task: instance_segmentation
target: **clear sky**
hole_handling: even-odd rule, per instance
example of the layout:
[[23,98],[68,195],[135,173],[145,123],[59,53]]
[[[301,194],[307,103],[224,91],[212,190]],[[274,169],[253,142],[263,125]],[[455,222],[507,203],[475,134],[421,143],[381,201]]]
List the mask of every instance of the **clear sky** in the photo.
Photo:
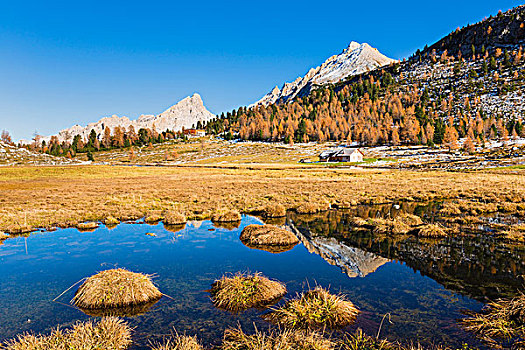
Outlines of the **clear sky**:
[[209,111],[218,113],[253,103],[275,86],[294,79],[330,56],[339,53],[352,41],[367,42],[391,58],[402,59],[427,44],[431,44],[458,27],[481,20],[486,16],[521,4],[517,1],[498,0],[386,1],[299,1],[269,0],[263,1],[155,1],[106,1],[0,0],[0,129],[8,129],[15,139],[30,138],[35,131],[46,136],[77,123],[83,125],[114,113],[135,119],[141,114],[158,114],[188,95],[198,91]]

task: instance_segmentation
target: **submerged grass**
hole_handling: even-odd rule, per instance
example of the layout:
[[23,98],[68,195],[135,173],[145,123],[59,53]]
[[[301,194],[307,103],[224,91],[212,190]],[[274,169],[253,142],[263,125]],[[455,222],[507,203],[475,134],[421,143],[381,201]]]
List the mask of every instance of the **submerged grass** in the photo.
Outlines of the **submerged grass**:
[[233,312],[237,312],[255,307],[264,307],[271,303],[276,301],[286,294],[286,287],[281,283],[277,281],[273,281],[267,278],[262,276],[258,273],[252,274],[243,274],[239,273],[232,276],[224,276],[220,279],[215,281],[212,285],[210,292],[213,302],[216,307],[228,310]]
[[472,332],[478,337],[492,346],[496,348],[500,348],[525,349],[525,295],[521,293],[518,297],[506,300],[501,299],[487,304],[483,310],[479,313],[470,313],[467,318],[463,319],[461,323],[466,330]]
[[295,245],[300,241],[292,232],[274,225],[261,225],[253,224],[245,227],[242,231],[240,237],[241,241],[249,246],[286,246]]
[[0,349],[5,350],[91,350],[99,349],[110,350],[126,349],[131,343],[131,329],[126,322],[114,317],[102,318],[97,324],[90,321],[82,323],[78,323],[70,329],[62,330],[57,329],[48,335],[36,335],[27,333],[19,336],[17,338],[0,345]]
[[346,300],[344,296],[331,294],[329,291],[320,287],[317,287],[300,295],[295,299],[290,300],[283,306],[273,310],[269,313],[263,316],[267,320],[275,324],[286,328],[293,329],[328,328],[330,329],[341,328],[351,324],[356,320],[359,311],[352,302]]
[[101,309],[120,308],[149,303],[157,300],[161,298],[162,294],[152,282],[150,276],[133,272],[120,268],[103,271],[88,278],[78,289],[72,301],[76,306],[82,309]]

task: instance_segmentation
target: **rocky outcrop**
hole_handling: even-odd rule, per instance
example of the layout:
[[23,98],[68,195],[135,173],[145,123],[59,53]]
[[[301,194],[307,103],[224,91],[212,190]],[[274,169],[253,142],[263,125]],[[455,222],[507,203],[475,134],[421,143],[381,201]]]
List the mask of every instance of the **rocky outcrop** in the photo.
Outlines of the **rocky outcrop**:
[[[131,125],[137,131],[142,128],[149,128],[161,132],[166,130],[179,131],[183,128],[187,129],[197,124],[198,121],[207,122],[216,116],[208,111],[204,105],[200,95],[195,94],[182,100],[159,115],[142,115],[136,120],[131,120],[126,117],[120,117],[116,115],[109,117],[105,117],[94,123],[91,123],[86,126],[76,125],[70,128],[60,131],[57,135],[60,142],[65,141],[71,142],[75,135],[80,135],[86,140],[92,129],[99,135],[103,134],[105,128],[108,127],[113,131],[115,127],[124,127],[127,131]],[[49,142],[50,136],[43,139]]]
[[348,77],[357,75],[389,64],[396,61],[383,55],[376,49],[366,43],[360,44],[356,42],[351,42],[349,46],[339,55],[335,55],[327,59],[321,66],[310,69],[304,77],[299,77],[293,82],[284,84],[283,88],[279,89],[277,86],[270,92],[252,106],[261,105],[268,105],[276,102],[280,100],[284,102],[291,101],[296,97],[300,97],[307,94],[311,91],[312,87],[341,81]]

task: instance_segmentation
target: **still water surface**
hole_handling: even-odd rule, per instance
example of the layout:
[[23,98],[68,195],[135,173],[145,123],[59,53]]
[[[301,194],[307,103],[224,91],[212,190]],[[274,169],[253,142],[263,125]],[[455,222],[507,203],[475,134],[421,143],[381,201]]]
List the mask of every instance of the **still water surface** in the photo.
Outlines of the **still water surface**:
[[[276,254],[246,247],[237,239],[244,225],[262,222],[254,217],[244,216],[239,227],[216,227],[209,221],[188,224],[184,227],[168,230],[160,223],[154,226],[142,224],[121,224],[111,230],[103,226],[92,232],[80,232],[75,229],[65,229],[9,239],[0,247],[0,342],[25,331],[48,332],[57,326],[68,326],[76,321],[90,319],[84,313],[68,304],[76,288],[68,292],[56,302],[51,301],[78,280],[105,269],[120,267],[157,276],[154,280],[160,290],[172,298],[164,297],[145,314],[127,319],[135,328],[133,349],[142,349],[151,341],[160,340],[172,330],[198,336],[204,344],[219,344],[225,328],[239,326],[248,331],[253,330],[254,323],[260,330],[269,326],[258,317],[265,311],[251,310],[235,315],[215,308],[210,301],[207,291],[213,281],[224,274],[241,271],[260,272],[269,277],[286,283],[289,297],[316,284],[347,295],[362,311],[354,328],[359,327],[369,334],[376,334],[383,316],[390,313],[392,323],[387,322],[382,326],[381,336],[394,340],[412,340],[458,346],[465,342],[478,345],[472,338],[458,327],[456,320],[462,317],[461,309],[478,310],[484,305],[476,295],[458,292],[455,288],[448,289],[434,279],[423,275],[413,263],[409,266],[397,255],[391,252],[381,252],[380,247],[349,233],[339,238],[337,227],[341,226],[341,217],[315,218],[307,221],[288,216],[287,222],[294,225],[297,234],[302,235],[302,242],[289,251]],[[340,220],[331,225],[330,220]],[[154,233],[156,238],[145,234]],[[323,222],[329,228],[323,229]]]

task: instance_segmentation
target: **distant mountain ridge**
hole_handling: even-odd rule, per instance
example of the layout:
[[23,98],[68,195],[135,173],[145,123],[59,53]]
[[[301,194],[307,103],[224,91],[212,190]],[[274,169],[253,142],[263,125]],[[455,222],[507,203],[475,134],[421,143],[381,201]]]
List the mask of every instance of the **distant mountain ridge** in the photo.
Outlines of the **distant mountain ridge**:
[[[120,117],[116,115],[109,117],[105,117],[97,121],[86,126],[75,125],[70,128],[60,131],[57,135],[59,142],[71,142],[75,135],[80,135],[86,140],[93,129],[99,135],[103,134],[106,127],[110,128],[112,132],[115,127],[121,127],[127,130],[132,125],[136,131],[142,128],[156,129],[159,133],[168,129],[175,132],[190,128],[200,122],[207,122],[216,116],[207,110],[200,95],[196,93],[191,96],[185,98],[162,113],[158,115],[141,115],[137,120],[130,120],[127,116]],[[49,136],[42,139],[48,142],[51,136]]]
[[294,81],[290,83],[285,83],[281,89],[276,87],[252,106],[263,105],[267,105],[278,102],[280,100],[285,102],[301,96],[306,95],[310,92],[312,87],[332,83],[336,83],[348,77],[358,75],[377,68],[388,65],[396,61],[382,54],[375,48],[366,43],[360,44],[356,42],[352,41],[346,49],[341,54],[332,56],[326,60],[323,64],[315,68],[311,68],[304,77],[299,77]]

